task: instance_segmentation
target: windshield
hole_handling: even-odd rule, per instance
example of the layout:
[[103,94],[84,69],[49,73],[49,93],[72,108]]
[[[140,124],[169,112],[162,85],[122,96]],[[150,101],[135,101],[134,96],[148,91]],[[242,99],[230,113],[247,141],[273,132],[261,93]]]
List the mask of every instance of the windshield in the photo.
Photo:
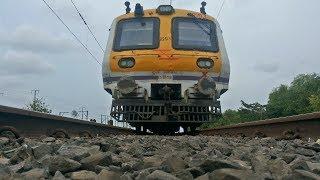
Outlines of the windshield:
[[206,51],[214,51],[214,52],[218,51],[218,44],[216,34],[215,24],[212,21],[199,19],[195,18],[175,18],[173,24],[173,33],[174,39],[173,43],[175,49],[193,50]]
[[123,50],[146,49],[153,49],[158,47],[159,43],[159,20],[156,18],[134,18],[132,19],[128,19],[119,21],[117,27],[116,35],[115,39],[114,48],[116,50]]

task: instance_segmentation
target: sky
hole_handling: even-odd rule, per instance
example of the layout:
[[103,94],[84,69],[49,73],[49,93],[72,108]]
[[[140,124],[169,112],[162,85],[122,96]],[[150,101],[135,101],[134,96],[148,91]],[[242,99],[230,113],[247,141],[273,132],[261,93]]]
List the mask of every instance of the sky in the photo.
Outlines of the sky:
[[[0,5],[0,105],[4,105],[22,108],[34,98],[31,90],[36,89],[41,90],[39,94],[56,114],[60,112],[70,112],[85,107],[89,112],[90,117],[100,120],[100,114],[108,114],[111,102],[111,96],[103,90],[101,67],[79,44],[44,4],[42,0],[1,0]],[[226,0],[218,20],[222,28],[231,66],[230,84],[229,91],[220,98],[223,110],[230,109],[237,109],[240,105],[240,101],[267,103],[269,94],[273,89],[281,84],[289,84],[297,74],[319,72],[320,62],[318,53],[320,49],[320,21],[319,0]],[[101,44],[105,47],[108,35],[108,30],[113,19],[125,12],[124,1],[112,0],[74,0],[83,16]],[[79,17],[69,0],[46,0],[78,37],[90,50],[99,61],[103,61],[103,53],[91,36]],[[199,11],[201,0],[172,0],[175,8]],[[132,6],[138,2],[143,5],[144,9],[155,8],[161,4],[168,4],[169,0],[142,0],[140,1],[131,1]],[[206,9],[209,15],[216,16],[223,0],[208,0]]]

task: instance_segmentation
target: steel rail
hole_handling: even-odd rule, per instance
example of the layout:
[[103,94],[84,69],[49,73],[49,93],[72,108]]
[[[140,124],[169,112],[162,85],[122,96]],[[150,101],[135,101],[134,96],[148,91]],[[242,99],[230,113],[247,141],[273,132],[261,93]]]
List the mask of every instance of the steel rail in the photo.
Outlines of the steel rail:
[[125,128],[118,127],[92,122],[82,120],[59,116],[31,111],[10,107],[0,105],[0,135],[5,131],[10,131],[18,138],[21,136],[26,137],[49,136],[62,136],[66,137],[77,136],[87,136],[91,137],[98,136],[106,136],[114,134],[135,134],[134,130]]
[[[137,132],[131,129],[124,128],[76,119],[65,117],[31,111],[10,107],[0,105],[0,134],[6,131],[10,131],[18,138],[21,136],[26,137],[49,136],[63,136],[67,137],[78,136],[107,136],[115,134],[137,134]],[[317,139],[320,138],[320,112],[312,113],[264,120],[243,123],[221,127],[202,130],[196,133],[202,135],[240,136],[255,137],[257,136],[262,137],[275,137],[288,139],[295,138],[313,138]]]
[[320,138],[320,112],[314,112],[316,113],[311,113],[278,118],[269,119],[257,121],[249,122],[226,126],[208,129],[201,130],[198,134],[207,135],[235,136],[257,137],[255,136],[264,137],[274,137],[286,139],[299,138],[313,138],[317,139]]

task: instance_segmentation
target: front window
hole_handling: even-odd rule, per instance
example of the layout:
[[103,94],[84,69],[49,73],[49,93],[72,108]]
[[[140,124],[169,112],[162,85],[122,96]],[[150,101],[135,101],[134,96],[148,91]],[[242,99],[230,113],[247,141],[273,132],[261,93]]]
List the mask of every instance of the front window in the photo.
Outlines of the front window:
[[114,45],[114,50],[117,51],[125,50],[146,49],[154,49],[158,47],[159,45],[159,19],[155,18],[134,18],[132,19],[128,19],[122,20],[118,22],[117,27]]
[[216,33],[216,27],[214,23],[212,21],[199,19],[197,18],[175,18],[173,21],[173,47],[176,49],[187,50],[191,50],[208,51],[217,52],[219,48],[218,47],[218,43]]

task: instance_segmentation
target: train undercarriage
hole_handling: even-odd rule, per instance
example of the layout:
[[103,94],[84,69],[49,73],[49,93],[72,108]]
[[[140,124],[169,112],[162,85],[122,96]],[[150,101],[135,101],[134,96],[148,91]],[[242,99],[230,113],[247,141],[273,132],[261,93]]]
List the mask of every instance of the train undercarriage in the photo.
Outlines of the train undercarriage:
[[112,103],[111,116],[120,122],[126,122],[135,127],[137,131],[146,131],[148,130],[156,134],[171,134],[177,132],[183,127],[184,132],[193,132],[202,124],[213,120],[214,117],[221,115],[221,109],[220,102],[215,98],[203,96],[199,96],[198,98],[181,98],[181,91],[178,87],[171,84],[170,85],[162,84],[158,84],[152,87],[151,97],[147,99],[143,98],[135,98],[133,94],[129,97],[124,98],[114,99]]

